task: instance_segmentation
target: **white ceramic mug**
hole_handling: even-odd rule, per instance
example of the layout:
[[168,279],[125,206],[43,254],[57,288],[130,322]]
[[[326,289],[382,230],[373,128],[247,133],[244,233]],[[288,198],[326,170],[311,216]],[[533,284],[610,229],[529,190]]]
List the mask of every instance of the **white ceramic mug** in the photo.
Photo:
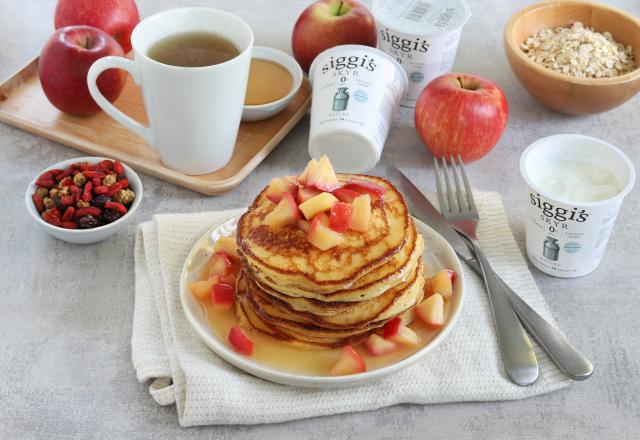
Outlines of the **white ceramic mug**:
[[[237,136],[244,103],[254,37],[252,30],[243,20],[231,14],[211,8],[191,7],[164,11],[147,18],[135,27],[131,39],[134,55],[134,61],[121,57],[107,56],[96,61],[90,68],[87,79],[90,93],[99,106],[114,119],[144,139],[155,149],[166,166],[182,173],[195,175],[209,173],[224,167],[231,159]],[[146,55],[154,43],[172,34],[203,31],[211,32],[221,36],[233,43],[240,52],[235,58],[219,64],[202,67],[178,67],[157,62]],[[96,86],[96,80],[100,73],[111,68],[125,69],[142,89],[143,99],[149,122],[148,129],[120,111],[104,98]]]

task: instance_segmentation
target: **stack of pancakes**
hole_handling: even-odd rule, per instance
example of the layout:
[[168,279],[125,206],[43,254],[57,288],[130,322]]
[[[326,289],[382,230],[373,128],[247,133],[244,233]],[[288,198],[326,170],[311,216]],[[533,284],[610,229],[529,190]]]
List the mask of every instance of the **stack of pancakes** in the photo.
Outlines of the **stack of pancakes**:
[[242,261],[243,280],[237,296],[236,313],[241,324],[272,337],[301,347],[330,348],[358,342],[396,316],[401,316],[406,324],[411,320],[411,308],[422,300],[424,283],[422,258],[424,243],[413,222],[402,196],[391,183],[383,179],[371,176],[338,174],[339,181],[346,182],[354,179],[370,181],[387,188],[383,198],[372,202],[371,224],[368,232],[344,231],[344,243],[325,251],[318,249],[307,240],[307,233],[295,225],[273,228],[263,224],[265,216],[277,206],[266,197],[266,190],[261,192],[246,213],[238,220],[237,241]]

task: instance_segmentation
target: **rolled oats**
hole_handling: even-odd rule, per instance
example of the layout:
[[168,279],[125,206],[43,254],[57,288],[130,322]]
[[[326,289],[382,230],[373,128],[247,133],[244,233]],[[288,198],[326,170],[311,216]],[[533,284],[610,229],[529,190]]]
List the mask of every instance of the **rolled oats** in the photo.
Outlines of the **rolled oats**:
[[636,66],[632,47],[623,45],[615,41],[609,32],[599,33],[585,26],[580,22],[575,22],[569,27],[560,27],[553,29],[545,29],[526,39],[521,45],[521,50],[533,61],[542,66],[563,74],[581,78],[609,78],[625,74],[635,70]]

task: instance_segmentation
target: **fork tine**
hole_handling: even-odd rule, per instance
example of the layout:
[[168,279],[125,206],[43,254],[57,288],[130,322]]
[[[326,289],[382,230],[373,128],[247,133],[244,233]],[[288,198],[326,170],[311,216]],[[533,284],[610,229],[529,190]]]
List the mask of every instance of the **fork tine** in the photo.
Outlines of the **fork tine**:
[[456,191],[456,196],[458,204],[461,212],[467,209],[468,205],[467,203],[463,203],[463,196],[460,181],[458,169],[453,154],[450,157],[450,162],[453,168],[452,172],[453,174]]
[[455,200],[453,195],[452,186],[450,180],[450,175],[449,177],[450,172],[449,168],[444,157],[442,157],[442,163],[445,179],[445,184],[447,192],[447,196],[450,207],[450,212],[458,211],[460,210]]
[[477,208],[475,204],[471,188],[466,172],[463,162],[460,155],[458,155],[458,159],[460,166],[461,171],[466,193],[468,205],[471,211],[477,212]]
[[439,204],[441,212],[449,212],[450,210],[446,203],[444,196],[443,189],[442,179],[438,162],[438,158],[434,157],[435,174],[436,186]]

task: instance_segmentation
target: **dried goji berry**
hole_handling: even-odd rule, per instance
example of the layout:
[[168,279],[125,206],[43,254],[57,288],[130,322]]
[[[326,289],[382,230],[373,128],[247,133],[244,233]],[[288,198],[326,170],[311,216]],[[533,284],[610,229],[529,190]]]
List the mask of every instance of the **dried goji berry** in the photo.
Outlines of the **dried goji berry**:
[[61,226],[66,229],[77,229],[78,227],[77,223],[72,221],[66,221],[61,223]]
[[91,215],[95,217],[99,217],[102,211],[99,208],[95,207],[89,207],[85,208],[81,208],[76,210],[74,214],[74,217],[78,218],[82,217],[86,215]]
[[64,172],[64,170],[60,169],[51,169],[49,171],[53,177],[56,177]]
[[60,196],[59,199],[61,204],[65,206],[68,206],[73,204],[74,203],[74,199],[73,195],[68,195],[70,196]]
[[109,191],[109,187],[102,185],[98,185],[100,186],[96,186],[93,190],[96,195],[104,195],[108,193]]
[[44,210],[44,204],[42,199],[36,194],[32,194],[32,199],[36,208],[39,213],[42,213]]
[[81,163],[80,163],[79,167],[82,172],[89,170],[89,164],[85,162]]
[[111,209],[116,211],[122,214],[126,214],[127,212],[127,208],[122,204],[115,202],[106,202],[104,206],[105,206],[105,209]]
[[75,211],[75,208],[72,206],[68,206],[65,211],[62,217],[62,222],[66,222],[72,219]]
[[72,179],[69,175],[68,177],[66,177],[59,182],[59,187],[62,188],[66,186],[70,186],[73,185],[73,177]]
[[70,176],[75,169],[74,165],[72,165],[54,178],[58,181],[60,181],[68,176]]
[[45,211],[42,215],[42,219],[46,222],[55,226],[61,227],[61,223],[60,219],[48,211]]
[[93,186],[91,182],[87,182],[84,187],[82,195],[82,199],[83,201],[88,202],[92,200],[92,190]]
[[117,182],[110,187],[108,192],[107,195],[111,197],[112,196],[118,191],[122,189],[123,189],[122,184],[119,182]]
[[98,177],[103,177],[106,175],[102,172],[98,171],[93,171],[89,170],[84,173],[85,177],[93,179],[93,178]]
[[50,171],[46,171],[40,175],[38,179],[39,180],[53,180],[53,175]]
[[55,182],[50,178],[46,179],[38,179],[35,184],[38,187],[43,187],[49,189],[55,187]]
[[120,179],[117,183],[121,184],[121,189],[124,189],[129,188],[129,183],[128,179],[124,178]]
[[117,160],[115,160],[113,165],[113,169],[116,174],[120,176],[123,175],[125,175],[125,171],[123,166],[121,162]]
[[61,213],[57,207],[52,207],[54,208],[51,208],[46,211],[60,220],[62,218],[62,214]]
[[98,164],[98,168],[102,169],[103,170],[109,170],[109,171],[113,170],[113,162],[109,160],[103,160]]
[[98,186],[102,185],[102,179],[98,177],[95,177],[91,179],[92,183],[94,188]]

